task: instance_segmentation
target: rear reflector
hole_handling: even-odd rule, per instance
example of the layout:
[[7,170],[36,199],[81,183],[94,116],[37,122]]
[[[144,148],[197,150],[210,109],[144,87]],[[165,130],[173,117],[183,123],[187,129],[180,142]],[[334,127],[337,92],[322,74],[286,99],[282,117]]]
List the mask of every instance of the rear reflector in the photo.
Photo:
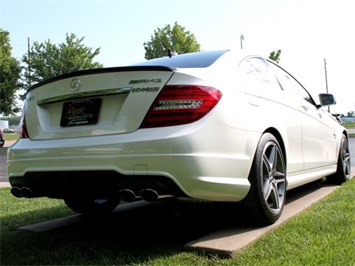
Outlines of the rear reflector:
[[163,127],[166,126],[180,125],[194,122],[203,117],[214,108],[219,101],[222,95],[220,91],[212,87],[191,85],[170,85],[164,87],[155,100],[142,123],[141,128]]
[[22,113],[19,126],[19,137],[22,138],[29,138],[29,136],[26,123],[25,114],[25,106],[22,111]]

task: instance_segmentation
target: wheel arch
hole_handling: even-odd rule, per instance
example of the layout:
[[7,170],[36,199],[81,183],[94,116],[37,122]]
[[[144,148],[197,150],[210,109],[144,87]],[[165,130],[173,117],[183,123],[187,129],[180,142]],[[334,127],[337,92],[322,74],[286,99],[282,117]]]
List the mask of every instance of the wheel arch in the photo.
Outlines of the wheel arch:
[[[339,135],[340,139],[342,136],[343,135],[344,135],[348,143],[349,146],[349,136],[347,130],[344,129],[343,131],[342,129]],[[336,157],[337,159],[340,151],[341,142],[339,140],[336,145]]]
[[[255,218],[257,223],[261,225],[269,225],[275,222],[280,217],[285,204],[286,190],[287,189],[286,168],[285,145],[282,136],[279,131],[275,128],[270,127],[263,131],[260,138],[253,162],[251,171],[248,178],[251,185],[247,196],[243,199],[242,204],[251,215]],[[276,148],[272,142],[276,140],[280,148]],[[275,153],[282,153],[283,158],[282,159],[278,156],[274,156]],[[284,161],[284,165],[282,167],[279,163],[279,159]]]
[[345,137],[349,140],[348,132],[345,130],[344,131],[343,129],[342,134],[346,136]]
[[279,131],[275,128],[273,127],[269,127],[264,131],[264,135],[265,133],[269,133],[273,135],[277,140],[278,141],[284,156],[286,171],[287,169],[287,155],[285,145],[282,136]]

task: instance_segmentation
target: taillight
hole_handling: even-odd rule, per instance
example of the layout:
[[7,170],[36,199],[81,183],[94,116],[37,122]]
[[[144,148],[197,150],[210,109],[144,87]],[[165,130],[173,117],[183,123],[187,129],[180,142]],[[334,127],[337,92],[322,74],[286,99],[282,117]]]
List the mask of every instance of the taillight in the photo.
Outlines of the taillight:
[[219,101],[222,95],[220,91],[212,87],[192,85],[169,85],[164,87],[152,105],[143,121],[141,128],[161,127],[185,124],[194,122],[203,117],[214,108]]
[[22,112],[19,128],[19,137],[22,138],[29,138],[29,136],[26,124],[25,113],[25,107],[24,105]]

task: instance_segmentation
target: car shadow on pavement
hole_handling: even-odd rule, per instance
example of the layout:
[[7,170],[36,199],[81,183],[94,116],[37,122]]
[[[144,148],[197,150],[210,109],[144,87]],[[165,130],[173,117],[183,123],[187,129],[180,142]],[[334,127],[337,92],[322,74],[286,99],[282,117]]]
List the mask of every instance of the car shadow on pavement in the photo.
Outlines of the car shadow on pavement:
[[84,239],[89,235],[91,239],[100,239],[104,238],[106,242],[112,241],[116,242],[119,241],[121,246],[129,246],[134,245],[147,246],[153,243],[160,244],[168,242],[182,245],[201,237],[225,226],[242,226],[251,223],[242,208],[235,204],[213,203],[193,203],[181,202],[169,200],[154,203],[138,202],[118,206],[111,214],[99,217],[87,217],[78,214],[53,220],[30,225],[23,226],[17,229],[21,232],[25,231],[38,234],[50,234],[53,232],[60,232],[60,235],[75,235],[80,238],[80,234]]
[[[103,255],[109,258],[124,256],[129,258],[166,256],[178,252],[182,252],[185,244],[209,233],[228,224],[230,219],[237,214],[241,219],[240,224],[246,223],[242,215],[235,209],[230,213],[226,213],[222,204],[205,204],[197,203],[189,204],[181,202],[168,201],[164,202],[157,202],[152,204],[144,202],[131,203],[132,206],[119,206],[111,215],[87,218],[82,215],[76,214],[35,224],[22,226],[9,233],[12,235],[11,239],[2,239],[2,252],[9,254],[15,249],[18,256],[24,259],[30,254],[38,252],[47,254],[54,259],[61,254],[73,249],[72,256],[74,261],[82,256],[90,256],[95,259]],[[18,214],[18,216],[10,219],[21,220],[22,225],[27,216],[36,217],[43,221],[45,209],[33,212]],[[6,255],[3,259],[3,263],[11,261],[10,257]],[[37,264],[43,264],[39,256]],[[60,255],[64,257],[68,255]]]
[[[191,203],[169,200],[152,203],[141,202],[119,205],[112,214],[98,217],[86,217],[82,215],[75,214],[71,216],[31,225],[23,226],[18,229],[20,235],[25,231],[34,234],[47,235],[53,235],[55,237],[68,239],[85,240],[84,242],[93,241],[93,243],[99,241],[107,248],[112,248],[112,246],[118,246],[129,249],[150,248],[153,246],[169,245],[180,246],[205,236],[213,232],[223,230],[223,228],[233,229],[242,228],[249,230],[255,230],[262,227],[255,224],[248,214],[238,204],[214,203]],[[315,182],[298,189],[292,190],[287,204],[301,198],[306,194],[316,191],[321,187],[326,185],[322,182]]]

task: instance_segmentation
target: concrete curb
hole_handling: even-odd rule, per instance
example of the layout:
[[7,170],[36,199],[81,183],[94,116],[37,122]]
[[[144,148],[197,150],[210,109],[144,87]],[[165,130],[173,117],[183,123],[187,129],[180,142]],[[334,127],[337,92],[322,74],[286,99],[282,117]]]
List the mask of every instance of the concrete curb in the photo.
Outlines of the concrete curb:
[[[329,186],[324,183],[318,184],[308,186],[290,195],[285,206],[283,213],[279,220],[275,224],[264,227],[254,227],[246,225],[237,225],[233,227],[222,228],[205,236],[188,243],[184,246],[184,250],[196,252],[205,255],[216,255],[222,258],[230,258],[234,256],[241,250],[247,247],[254,242],[267,233],[275,229],[292,217],[300,213],[337,189],[340,186]],[[21,227],[18,230],[36,233],[42,233],[79,223],[85,220],[82,215],[76,214],[70,216],[48,221]],[[136,202],[129,205],[123,205],[118,207],[115,212],[125,211],[129,208],[137,208],[147,206],[147,202]]]
[[329,194],[340,186],[323,186],[312,192],[308,190],[302,191],[302,195],[298,195],[296,200],[289,199],[290,203],[286,204],[281,217],[275,224],[264,227],[248,227],[224,228],[214,232],[201,238],[186,244],[184,247],[185,250],[205,254],[216,255],[223,258],[230,258],[236,255],[241,250],[254,242],[267,233],[273,230],[294,216],[298,214]]
[[9,182],[0,182],[0,188],[11,187],[11,186]]

